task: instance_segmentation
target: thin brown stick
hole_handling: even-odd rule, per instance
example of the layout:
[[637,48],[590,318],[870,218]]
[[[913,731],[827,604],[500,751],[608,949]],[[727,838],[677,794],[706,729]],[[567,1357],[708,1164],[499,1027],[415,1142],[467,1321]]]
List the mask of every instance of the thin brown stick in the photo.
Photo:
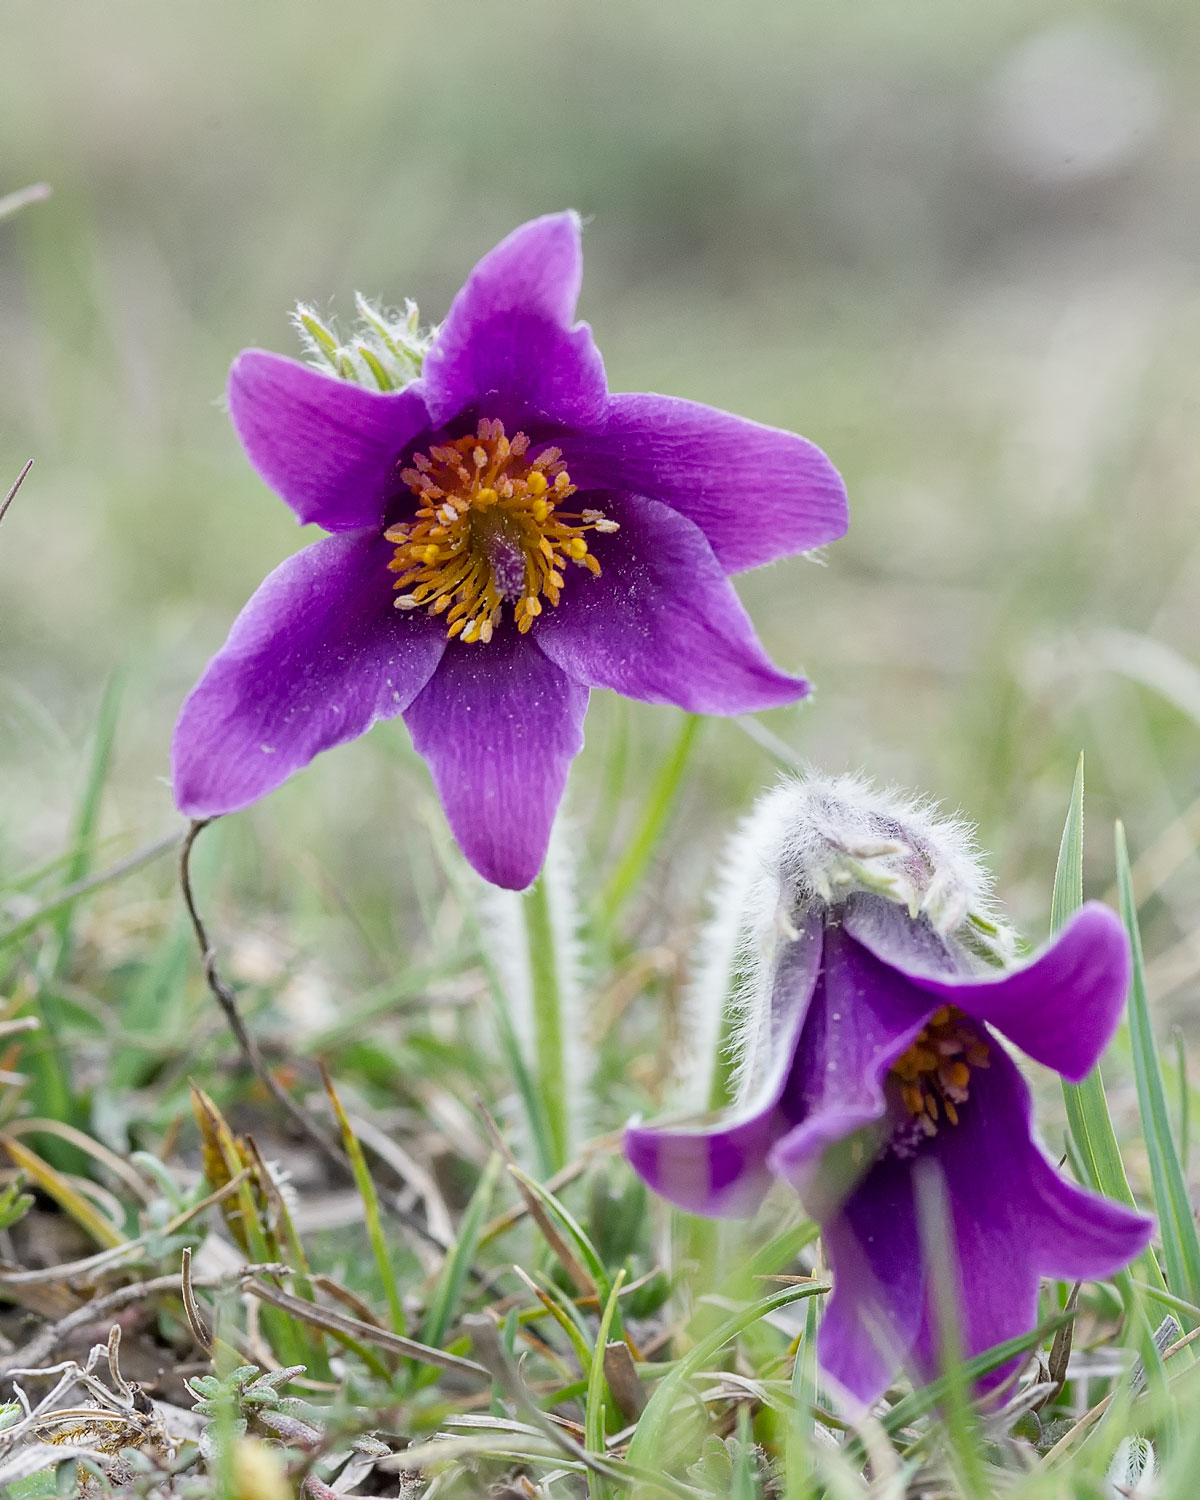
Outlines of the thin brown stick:
[[31,457],[25,464],[17,478],[7,493],[6,497],[0,504],[0,521],[2,521],[18,491],[33,465],[34,461]]
[[193,820],[183,842],[180,860],[180,881],[182,894],[200,950],[206,983],[220,1005],[240,1050],[255,1075],[278,1105],[317,1148],[326,1161],[342,1175],[353,1174],[344,1154],[279,1082],[266,1063],[256,1042],[245,1026],[234,991],[221,976],[206,927],[197,907],[192,886],[190,867],[191,853],[198,835],[214,820]]
[[528,1211],[579,1293],[583,1296],[597,1296],[595,1283],[560,1234],[542,1205],[521,1178],[520,1170],[505,1139],[480,1098],[477,1094],[475,1100],[476,1109],[496,1149],[502,1157]]
[[[74,1331],[125,1307],[160,1293],[180,1294],[180,1278],[178,1272],[130,1284],[84,1304],[60,1320],[44,1327],[22,1347],[8,1355],[0,1364],[0,1375],[43,1364],[56,1347]],[[250,1265],[224,1275],[192,1279],[191,1286],[209,1290],[238,1286],[250,1275],[259,1271],[273,1272],[283,1269],[273,1265]]]
[[[585,1144],[576,1159],[563,1167],[543,1184],[547,1192],[555,1194],[582,1175],[596,1155],[610,1153],[619,1147],[624,1134],[623,1130],[597,1137]],[[484,1227],[480,1236],[480,1247],[486,1246],[530,1213],[528,1202],[523,1198],[519,1203],[490,1220]]]
[[[268,1067],[256,1042],[247,1030],[242,1018],[235,993],[220,973],[206,927],[197,907],[190,872],[191,853],[198,834],[214,820],[193,820],[183,841],[180,859],[180,881],[182,894],[200,950],[206,983],[220,1005],[241,1052],[257,1078],[300,1130],[313,1142],[329,1165],[344,1179],[355,1183],[353,1167],[340,1147],[281,1085]],[[420,1217],[385,1197],[380,1202],[399,1222],[445,1254],[452,1247]],[[482,1279],[477,1269],[472,1267],[469,1272],[475,1280]]]
[[75,901],[120,879],[178,845],[179,835],[174,833],[145,847],[102,871],[65,887],[51,899],[28,916],[19,920],[0,933],[0,947],[16,940],[33,931],[44,922]]
[[[1070,1448],[1076,1437],[1088,1430],[1109,1407],[1113,1400],[1113,1393],[1109,1393],[1079,1418],[1075,1423],[1042,1457],[1041,1466],[1049,1466]],[[1200,1328],[1196,1328],[1174,1342],[1163,1351],[1162,1357],[1164,1361],[1193,1343],[1200,1338]]]
[[489,1371],[476,1362],[426,1345],[372,1324],[298,1298],[256,1279],[251,1279],[244,1284],[247,1292],[310,1325],[332,1333],[341,1333],[361,1342],[374,1345],[440,1368],[487,1378]]
[[184,1247],[182,1252],[181,1271],[181,1294],[186,1317],[194,1339],[203,1351],[211,1356],[213,1349],[213,1337],[195,1299],[191,1267],[192,1252],[190,1247]]

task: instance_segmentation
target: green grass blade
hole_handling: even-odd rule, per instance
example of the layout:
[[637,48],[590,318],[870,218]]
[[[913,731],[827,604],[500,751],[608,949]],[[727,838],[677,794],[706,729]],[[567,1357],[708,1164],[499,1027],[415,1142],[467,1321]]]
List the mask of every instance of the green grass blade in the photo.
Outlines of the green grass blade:
[[1189,1163],[1191,1125],[1190,1116],[1190,1091],[1186,1045],[1182,1028],[1176,1024],[1172,1029],[1179,1094],[1179,1149],[1182,1166],[1186,1177]]
[[813,1409],[817,1399],[817,1375],[816,1342],[818,1322],[818,1302],[812,1298],[807,1305],[804,1332],[797,1349],[790,1384],[790,1394],[793,1406],[785,1441],[785,1500],[814,1500],[816,1492],[812,1468],[811,1449],[815,1439],[815,1422]]
[[[598,1251],[577,1220],[554,1195],[515,1165],[510,1164],[509,1171],[533,1196],[554,1222],[556,1227],[569,1242],[594,1284],[601,1303],[607,1303],[611,1290],[610,1280]],[[620,1326],[618,1313],[618,1331]]]
[[724,1321],[677,1362],[653,1393],[642,1415],[627,1452],[628,1462],[652,1469],[661,1465],[663,1443],[668,1424],[678,1402],[684,1398],[686,1383],[701,1370],[729,1343],[752,1325],[773,1312],[798,1300],[829,1291],[828,1282],[813,1282],[805,1285],[792,1286],[755,1302]]
[[[568,1296],[549,1276],[540,1273],[537,1280],[526,1278],[542,1306],[556,1321],[570,1342],[583,1372],[588,1372],[591,1362],[591,1350],[583,1317]],[[581,1384],[580,1394],[586,1392],[586,1378]],[[555,1399],[564,1399],[560,1391]]]
[[1057,932],[1083,904],[1084,772],[1084,757],[1082,751],[1078,760],[1067,818],[1063,831],[1053,885],[1050,925],[1052,933]]
[[360,1144],[328,1073],[322,1065],[322,1079],[335,1116],[363,1206],[366,1228],[382,1284],[387,1298],[393,1331],[403,1336],[407,1331],[401,1296],[387,1242],[377,1193]]
[[[37,1041],[26,1050],[25,1065],[29,1080],[27,1096],[35,1112],[80,1125],[85,1121],[62,1036],[64,1019],[57,983],[71,966],[71,935],[77,902],[73,899],[58,906],[51,923],[57,941],[46,982],[38,987],[35,1011],[42,1026]],[[88,775],[76,815],[71,844],[73,854],[64,867],[64,894],[78,892],[89,873],[96,847],[101,800],[110,765],[123,678],[119,672],[113,674],[104,692],[98,717]],[[46,1148],[49,1161],[64,1172],[87,1172],[86,1164],[73,1147],[55,1141]]]
[[[588,1452],[604,1454],[606,1450],[605,1439],[607,1406],[606,1397],[611,1400],[604,1372],[605,1353],[613,1320],[617,1313],[619,1293],[627,1272],[623,1267],[613,1282],[612,1290],[605,1305],[591,1359],[585,1407],[585,1444]],[[594,1473],[589,1479],[589,1493],[593,1500],[609,1500],[613,1493],[613,1488],[606,1479]]]
[[432,1346],[439,1346],[457,1314],[458,1303],[471,1265],[476,1255],[480,1237],[490,1208],[502,1162],[499,1153],[493,1152],[472,1194],[462,1220],[456,1240],[439,1273],[422,1326],[421,1341]]
[[638,885],[663,835],[683,782],[683,777],[703,721],[700,716],[689,714],[648,792],[638,824],[618,864],[601,893],[598,904],[599,923],[604,928],[610,926],[626,900]]
[[1153,1301],[1187,1318],[1195,1325],[1200,1325],[1200,1307],[1170,1293],[1134,1279],[1133,1284],[1140,1292]]
[[44,182],[38,182],[24,188],[13,191],[0,198],[0,220],[7,218],[28,206],[46,199],[51,195],[51,185]]
[[726,1278],[721,1289],[721,1295],[741,1299],[753,1295],[760,1278],[776,1275],[786,1269],[807,1246],[815,1241],[819,1233],[819,1227],[813,1220],[805,1218],[777,1233],[757,1249]]
[[1200,1242],[1170,1119],[1160,1061],[1156,1050],[1146,989],[1143,956],[1124,829],[1119,822],[1116,828],[1116,872],[1121,913],[1127,927],[1132,951],[1133,968],[1129,1010],[1129,1022],[1136,1086],[1157,1211],[1168,1285],[1173,1293],[1195,1304],[1200,1303]]
[[752,1456],[754,1449],[749,1410],[745,1404],[739,1406],[737,1414],[737,1449],[735,1454],[729,1494],[731,1500],[760,1500],[761,1490],[758,1484]]
[[[1034,1330],[998,1344],[991,1349],[964,1361],[960,1373],[969,1382],[974,1383],[1021,1355],[1049,1342],[1055,1332],[1075,1314],[1061,1313]],[[924,1415],[945,1403],[950,1383],[944,1375],[904,1396],[879,1419],[885,1431],[893,1435],[911,1425]]]
[[[1079,1085],[1061,1081],[1070,1135],[1069,1154],[1085,1185],[1129,1207],[1136,1207],[1109,1112],[1100,1064]],[[1080,754],[1054,879],[1051,909],[1051,931],[1056,934],[1083,905],[1084,767],[1084,757]],[[1146,1250],[1140,1262],[1145,1278],[1151,1283],[1166,1288],[1152,1250]]]
[[[51,918],[64,912],[79,900],[122,879],[147,863],[178,847],[183,835],[172,834],[147,846],[112,866],[63,889],[27,916],[21,918],[0,932],[0,950],[23,940]],[[69,862],[65,859],[61,861],[64,866]]]
[[[90,873],[94,856],[102,799],[111,764],[124,682],[124,673],[116,670],[108,681],[100,705],[88,774],[77,813],[72,842],[75,853],[65,872],[65,884],[75,887]],[[60,944],[57,971],[62,972],[70,957],[70,932],[74,915],[74,903],[59,912],[55,922]]]

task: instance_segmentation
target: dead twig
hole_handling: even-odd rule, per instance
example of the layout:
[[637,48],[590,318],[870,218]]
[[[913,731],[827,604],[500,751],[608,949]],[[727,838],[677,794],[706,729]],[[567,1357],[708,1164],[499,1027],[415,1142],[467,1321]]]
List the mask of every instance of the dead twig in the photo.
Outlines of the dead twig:
[[[1108,1409],[1114,1398],[1114,1393],[1110,1392],[1079,1418],[1075,1423],[1043,1456],[1041,1462],[1043,1467],[1048,1467],[1066,1454],[1073,1445],[1076,1438],[1087,1431]],[[1161,1354],[1164,1361],[1200,1339],[1200,1326],[1169,1345]]]
[[[556,1195],[565,1187],[582,1175],[595,1156],[612,1153],[619,1147],[625,1133],[621,1130],[597,1137],[584,1145],[575,1160],[567,1164],[545,1182],[544,1187],[548,1193]],[[480,1247],[488,1245],[531,1212],[528,1200],[522,1199],[518,1204],[496,1216],[485,1225],[480,1236]]]
[[637,1367],[630,1349],[624,1341],[616,1340],[606,1344],[603,1359],[603,1370],[610,1391],[622,1414],[628,1421],[636,1423],[648,1400],[646,1388],[638,1374]]
[[490,1371],[474,1361],[444,1352],[362,1320],[320,1306],[291,1295],[256,1279],[246,1282],[245,1291],[312,1326],[334,1334],[342,1334],[359,1342],[373,1345],[437,1367],[487,1378]]
[[[2,521],[18,491],[33,465],[34,461],[31,457],[25,464],[4,499],[0,504],[0,521]],[[4,202],[9,200],[0,200],[0,208]]]
[[[129,1284],[88,1302],[56,1322],[43,1327],[23,1346],[0,1361],[0,1375],[7,1376],[24,1368],[42,1365],[57,1346],[77,1330],[133,1304],[162,1293],[181,1295],[179,1273],[171,1274]],[[259,1272],[280,1273],[288,1268],[271,1265],[248,1265],[222,1275],[193,1279],[190,1286],[207,1290],[218,1290],[236,1287]]]
[[193,1281],[191,1273],[191,1247],[185,1247],[182,1253],[180,1278],[182,1299],[187,1320],[194,1339],[201,1349],[211,1357],[214,1345],[212,1333],[201,1313],[195,1298]]
[[267,1065],[257,1044],[245,1026],[235,993],[221,975],[205,924],[198,910],[191,881],[190,864],[192,850],[199,835],[213,820],[193,820],[183,841],[180,859],[180,881],[182,894],[200,950],[206,983],[221,1007],[239,1048],[252,1071],[271,1096],[298,1128],[316,1147],[324,1159],[342,1176],[352,1172],[344,1154],[281,1084]]
[[[1072,1316],[1060,1326],[1054,1337],[1047,1366],[1050,1379],[1050,1389],[1038,1406],[1032,1409],[1037,1410],[1055,1400],[1065,1386],[1069,1362],[1072,1349],[1075,1320]],[[1081,1283],[1077,1282],[1073,1286],[1063,1311],[1073,1314],[1076,1310]]]
[[480,1098],[475,1096],[476,1108],[496,1149],[502,1156],[529,1213],[581,1296],[596,1297],[596,1288],[594,1281],[567,1244],[542,1205],[523,1180],[519,1168],[505,1139]]
[[[220,1005],[243,1056],[259,1081],[301,1132],[313,1143],[327,1163],[341,1177],[353,1183],[355,1179],[352,1165],[341,1148],[282,1086],[268,1066],[257,1044],[246,1028],[235,993],[220,973],[206,926],[198,910],[191,879],[190,864],[192,850],[199,833],[214,820],[193,820],[183,842],[180,859],[180,881],[182,894],[200,950],[206,983]],[[446,1255],[452,1245],[419,1216],[384,1197],[380,1202],[397,1221]],[[379,1150],[377,1144],[374,1148],[403,1186],[407,1186],[405,1178]],[[472,1279],[482,1280],[482,1273],[472,1266]]]

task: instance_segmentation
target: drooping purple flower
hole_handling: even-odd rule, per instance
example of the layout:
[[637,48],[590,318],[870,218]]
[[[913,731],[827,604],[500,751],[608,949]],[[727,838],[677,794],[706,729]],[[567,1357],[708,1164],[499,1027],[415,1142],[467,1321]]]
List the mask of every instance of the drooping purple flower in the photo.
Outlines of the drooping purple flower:
[[819,1332],[818,1355],[827,1374],[864,1405],[878,1398],[902,1363],[923,1380],[939,1367],[938,1305],[921,1224],[923,1172],[940,1171],[947,1217],[941,1229],[958,1279],[958,1337],[968,1358],[1035,1327],[1039,1278],[1087,1279],[1109,1275],[1128,1263],[1148,1243],[1152,1221],[1065,1180],[1033,1138],[1030,1092],[1004,1041],[1076,1083],[1093,1067],[1118,1024],[1129,981],[1129,950],[1123,927],[1109,908],[1091,902],[1030,962],[1013,967],[1006,932],[994,914],[965,829],[852,779],[811,779],[782,787],[764,800],[740,837],[726,893],[738,906],[715,945],[717,962],[733,959],[740,933],[739,967],[748,971],[740,1103],[712,1125],[631,1127],[625,1149],[636,1170],[659,1194],[695,1214],[738,1217],[752,1214],[776,1179],[795,1188],[820,1226],[835,1285]]
[[[251,599],[182,709],[172,749],[174,798],[194,818],[233,812],[272,790],[321,751],[359,735],[378,719],[402,714],[430,770],[456,837],[476,869],[498,885],[523,888],[539,869],[593,686],[701,713],[741,714],[792,701],[807,692],[805,680],[780,672],[766,656],[727,575],[821,545],[845,532],[844,486],[826,457],[805,439],[684,400],[649,394],[610,394],[590,329],[573,320],[582,271],[579,218],[563,213],[525,223],[477,264],[423,355],[397,349],[420,374],[401,388],[376,391],[261,350],[244,351],[230,371],[231,420],[253,465],[299,517],[332,533],[278,566]],[[359,356],[352,350],[336,366],[351,376]],[[370,355],[382,386],[395,383]]]

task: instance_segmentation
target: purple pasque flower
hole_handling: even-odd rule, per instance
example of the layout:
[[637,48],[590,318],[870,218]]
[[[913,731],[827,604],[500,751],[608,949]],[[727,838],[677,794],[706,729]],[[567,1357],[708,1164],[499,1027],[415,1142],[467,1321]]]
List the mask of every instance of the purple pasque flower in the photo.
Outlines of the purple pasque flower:
[[[847,521],[844,487],[825,455],[803,438],[687,401],[653,394],[610,394],[590,329],[573,321],[582,268],[579,219],[566,212],[531,221],[509,235],[476,265],[422,356],[401,350],[420,376],[399,389],[373,390],[261,350],[244,351],[230,373],[232,422],[252,464],[298,515],[331,533],[278,566],[251,599],[182,709],[173,744],[173,787],[180,810],[196,819],[236,811],[268,793],[323,750],[363,733],[377,719],[403,714],[418,751],[427,761],[457,840],[480,873],[502,887],[523,888],[538,872],[593,686],[699,713],[739,714],[790,702],[807,692],[805,680],[780,672],[768,659],[727,575],[818,546],[843,534]],[[364,367],[340,352],[333,363],[349,377]]]
[[1119,918],[1099,903],[1088,903],[1030,962],[1010,967],[1011,945],[990,904],[966,829],[857,780],[813,778],[784,786],[764,799],[736,844],[725,891],[736,911],[717,914],[726,931],[711,945],[715,963],[750,971],[744,1003],[741,1102],[712,1125],[630,1127],[625,1149],[636,1170],[661,1195],[695,1214],[738,1217],[752,1214],[776,1179],[791,1185],[819,1221],[835,1286],[819,1331],[818,1354],[826,1374],[864,1405],[878,1398],[903,1363],[921,1380],[937,1373],[940,1346],[935,1299],[921,1227],[922,1173],[941,1172],[946,1244],[958,1279],[958,1337],[968,1358],[1036,1326],[1039,1278],[1087,1279],[1113,1274],[1146,1247],[1152,1221],[1065,1180],[1033,1138],[1030,1092],[1004,1042],[1074,1082],[1096,1063],[1119,1021],[1129,979],[1128,944]]

